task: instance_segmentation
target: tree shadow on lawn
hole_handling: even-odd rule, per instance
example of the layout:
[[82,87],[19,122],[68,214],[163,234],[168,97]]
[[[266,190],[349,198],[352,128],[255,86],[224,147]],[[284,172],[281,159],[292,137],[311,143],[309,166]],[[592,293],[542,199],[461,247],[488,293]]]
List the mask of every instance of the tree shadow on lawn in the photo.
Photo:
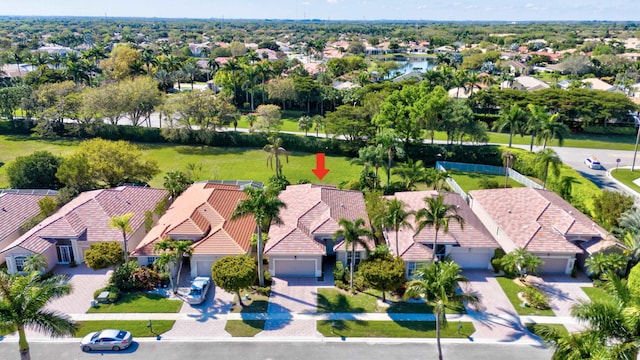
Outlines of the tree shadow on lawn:
[[26,135],[3,135],[4,140],[16,142],[35,141],[42,143],[50,144],[60,146],[77,146],[82,140],[75,138],[59,137],[51,138],[47,138],[33,137]]
[[231,154],[239,154],[250,151],[261,150],[261,148],[235,147],[230,146],[218,147],[203,145],[169,144],[153,144],[151,147],[146,144],[142,146],[145,149],[153,149],[173,147],[176,152],[182,155],[190,155],[209,156]]

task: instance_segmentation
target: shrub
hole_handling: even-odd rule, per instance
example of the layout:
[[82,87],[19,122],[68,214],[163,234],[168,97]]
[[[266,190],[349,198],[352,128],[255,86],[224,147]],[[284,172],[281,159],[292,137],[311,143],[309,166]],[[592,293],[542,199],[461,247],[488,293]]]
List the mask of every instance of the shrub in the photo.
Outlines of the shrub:
[[117,288],[113,287],[109,288],[109,293],[108,298],[109,302],[114,303],[116,303],[118,300],[120,296],[120,292]]
[[505,251],[501,248],[497,248],[494,252],[494,255],[491,259],[491,264],[495,273],[499,273],[500,271],[504,271],[504,269],[501,263],[501,258],[505,256],[506,255]]
[[336,285],[337,286],[338,281],[344,282],[345,274],[345,269],[344,264],[340,261],[336,261],[333,271],[333,274]]
[[269,271],[267,270],[265,270],[263,274],[264,274],[264,278],[265,284],[271,285],[272,283],[272,277]]
[[261,295],[268,296],[266,297],[270,296],[271,288],[271,286],[267,286],[263,287],[258,287],[256,288],[256,292]]
[[337,288],[347,291],[349,290],[349,284],[344,282],[345,281],[339,280],[335,280],[335,282],[334,283]]
[[541,292],[536,288],[532,286],[526,286],[523,290],[523,295],[528,305],[531,307],[542,310],[549,309],[550,307],[548,301],[547,296]]
[[139,266],[136,261],[131,261],[124,264],[117,268],[113,273],[111,279],[111,283],[118,289],[122,291],[128,291],[135,290],[135,283],[132,274],[137,270]]
[[156,287],[158,283],[160,278],[157,272],[153,269],[146,267],[139,267],[132,272],[133,286],[135,290],[148,290],[152,289]]
[[169,272],[164,271],[159,273],[159,282],[161,285],[162,286],[168,286],[170,283],[170,276]]

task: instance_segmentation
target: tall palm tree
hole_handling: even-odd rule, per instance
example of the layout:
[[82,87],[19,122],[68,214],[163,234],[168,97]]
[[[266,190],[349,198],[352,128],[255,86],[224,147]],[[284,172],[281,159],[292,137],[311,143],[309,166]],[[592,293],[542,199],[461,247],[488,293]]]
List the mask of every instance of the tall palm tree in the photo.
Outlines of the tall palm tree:
[[338,222],[340,229],[333,234],[333,238],[336,239],[344,238],[345,248],[351,245],[350,277],[350,289],[353,290],[353,280],[355,268],[355,253],[356,245],[358,244],[364,248],[368,253],[369,249],[366,239],[372,237],[373,235],[370,229],[366,228],[364,219],[359,218],[352,221],[342,217]]
[[152,65],[157,65],[158,61],[153,49],[149,48],[146,48],[142,51],[141,56],[141,61],[145,64],[145,68],[148,76],[149,75],[150,77],[151,73]]
[[260,286],[264,286],[264,279],[262,255],[263,251],[262,231],[267,231],[271,223],[276,224],[283,224],[278,212],[283,208],[286,208],[286,204],[279,199],[276,194],[268,193],[263,189],[257,189],[252,187],[248,187],[243,191],[248,197],[239,202],[231,216],[231,220],[235,220],[248,215],[253,215],[255,220],[258,238],[257,246],[258,268],[258,276]]
[[404,152],[401,146],[401,143],[396,132],[392,129],[383,129],[380,133],[376,138],[376,143],[383,145],[387,152],[387,165],[386,169],[387,173],[387,190],[390,185],[390,181],[392,162],[394,154],[402,155]]
[[413,225],[409,222],[408,218],[416,213],[410,210],[406,210],[406,204],[401,200],[394,198],[387,203],[386,209],[385,213],[388,215],[384,218],[384,226],[393,228],[395,235],[395,246],[396,256],[399,258],[400,254],[398,236],[399,230],[406,227],[413,230]]
[[568,134],[569,131],[567,125],[558,121],[559,119],[559,114],[557,113],[550,115],[545,113],[545,116],[540,119],[540,127],[538,132],[536,136],[538,143],[542,142],[543,146],[543,149],[545,149],[548,141],[553,139],[557,139],[560,147],[564,144],[564,139]]
[[65,314],[44,308],[50,301],[72,293],[72,288],[64,275],[55,275],[43,281],[37,272],[33,272],[26,276],[15,274],[11,275],[0,271],[0,329],[11,331],[17,330],[19,338],[19,349],[21,360],[30,360],[30,351],[25,332],[25,328],[32,328],[49,334],[53,337],[57,337],[74,334],[78,326]]
[[245,65],[243,68],[244,72],[244,76],[246,77],[248,84],[248,89],[250,96],[250,103],[252,112],[255,110],[254,105],[254,88],[256,81],[260,74],[258,68],[254,65]]
[[274,73],[271,64],[268,60],[264,60],[257,63],[256,67],[260,77],[262,90],[262,103],[266,103],[265,94],[266,96],[265,86],[266,82],[269,78]]
[[242,70],[241,64],[238,59],[233,58],[223,65],[222,71],[230,73],[234,91],[233,94],[234,103],[237,103],[236,94],[237,96],[237,76],[238,72]]
[[282,147],[282,139],[278,137],[271,137],[271,144],[264,145],[263,151],[268,152],[267,164],[273,169],[273,162],[275,159],[275,174],[276,178],[282,177],[282,164],[280,158],[280,156],[284,155],[287,163],[288,163],[288,151]]
[[[220,68],[220,64],[215,58],[211,57],[207,59],[207,66],[208,70],[207,75],[207,81],[209,81],[210,77],[212,80],[215,76],[215,75]],[[214,92],[215,90],[215,82],[214,84]]]
[[555,177],[558,177],[560,172],[560,166],[562,162],[557,154],[554,150],[550,149],[545,149],[540,151],[535,155],[534,160],[534,165],[541,177],[542,175],[543,185],[543,189],[547,188],[546,187],[547,179],[550,166]]
[[441,193],[434,197],[425,197],[424,200],[426,207],[417,211],[415,220],[417,224],[416,234],[420,232],[426,227],[433,227],[435,232],[432,257],[431,262],[435,261],[437,246],[438,234],[441,228],[444,234],[448,234],[449,224],[451,220],[455,221],[463,228],[465,223],[464,218],[457,214],[457,207],[452,204],[446,204],[444,201],[444,197]]
[[185,75],[185,77],[189,80],[191,87],[191,91],[193,91],[194,87],[194,83],[200,72],[200,68],[199,67],[195,61],[195,59],[190,59],[182,66],[182,71]]
[[530,151],[533,152],[533,147],[535,139],[542,126],[542,124],[545,118],[548,117],[547,111],[544,107],[537,105],[529,103],[527,107],[530,115],[527,120],[526,126],[525,127],[527,132],[531,135],[530,146]]
[[386,149],[380,144],[376,145],[378,146],[370,145],[359,149],[358,154],[358,158],[354,158],[351,162],[352,164],[363,165],[366,171],[369,167],[373,167],[375,176],[375,183],[376,189],[379,185],[378,176],[379,168],[384,165],[386,158]]
[[174,294],[177,294],[180,278],[184,260],[185,257],[190,257],[193,251],[192,246],[193,242],[189,240],[175,240],[167,238],[154,244],[153,249],[155,253],[159,254],[159,257],[156,261],[157,265],[173,273],[173,269],[177,270],[174,282],[174,276],[169,276]]
[[446,326],[447,324],[445,310],[448,306],[455,305],[466,302],[469,303],[477,303],[478,299],[476,295],[458,291],[460,284],[470,281],[461,274],[461,270],[460,266],[451,260],[447,260],[428,264],[423,268],[416,271],[414,280],[410,281],[407,285],[407,289],[405,293],[405,298],[423,296],[426,301],[433,306],[433,310],[435,317],[436,333],[438,353],[438,359],[443,360],[441,344],[441,325]]
[[132,229],[130,223],[131,218],[136,215],[133,213],[127,213],[120,216],[115,216],[110,219],[109,225],[110,227],[121,231],[123,238],[124,251],[124,255],[125,265],[128,261],[128,256],[129,256],[127,244],[127,234],[132,233]]
[[494,127],[497,131],[501,131],[505,128],[509,128],[509,143],[508,147],[512,147],[512,138],[515,133],[523,134],[524,127],[527,122],[527,113],[518,106],[519,105],[513,104],[510,108],[502,110],[499,119],[495,122]]

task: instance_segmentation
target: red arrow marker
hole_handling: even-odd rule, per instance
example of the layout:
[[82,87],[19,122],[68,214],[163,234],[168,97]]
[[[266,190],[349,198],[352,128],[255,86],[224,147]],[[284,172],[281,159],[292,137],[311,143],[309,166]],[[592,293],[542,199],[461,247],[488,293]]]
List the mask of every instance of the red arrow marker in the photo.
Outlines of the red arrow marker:
[[322,180],[330,170],[326,169],[325,166],[325,154],[323,153],[317,153],[316,156],[316,168],[311,171],[317,176],[319,180]]

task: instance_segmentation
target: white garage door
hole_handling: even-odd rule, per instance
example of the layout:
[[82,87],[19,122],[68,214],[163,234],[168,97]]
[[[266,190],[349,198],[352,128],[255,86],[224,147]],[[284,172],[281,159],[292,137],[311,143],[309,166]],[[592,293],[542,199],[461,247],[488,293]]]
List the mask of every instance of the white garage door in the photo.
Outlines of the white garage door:
[[295,260],[275,260],[275,276],[284,277],[315,277],[315,260],[305,260],[297,259]]
[[538,271],[540,273],[565,273],[567,265],[567,258],[551,258],[541,257],[545,264],[541,266]]
[[463,253],[451,253],[452,260],[460,265],[464,269],[487,269],[489,265],[492,254],[484,253],[465,252]]
[[196,262],[197,276],[211,276],[211,267],[213,263],[213,260],[207,261],[209,260],[199,260]]

